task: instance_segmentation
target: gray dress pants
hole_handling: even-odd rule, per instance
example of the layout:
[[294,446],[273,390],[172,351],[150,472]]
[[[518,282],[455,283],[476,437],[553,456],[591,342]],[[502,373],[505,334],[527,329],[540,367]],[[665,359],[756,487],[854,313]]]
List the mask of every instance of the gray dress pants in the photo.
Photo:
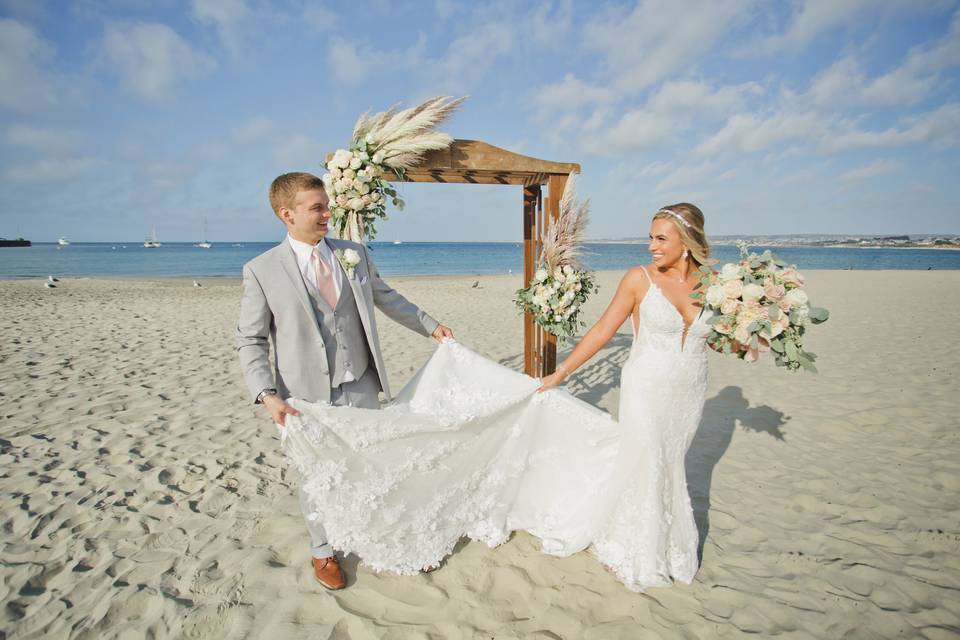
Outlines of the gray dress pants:
[[[330,404],[336,406],[349,406],[368,409],[378,409],[380,405],[378,394],[380,390],[379,380],[373,366],[367,368],[366,372],[357,380],[345,383],[331,390],[331,397]],[[310,547],[313,558],[324,558],[334,555],[334,550],[328,543],[325,529],[319,521],[305,518],[309,510],[306,496],[301,486],[299,493],[300,506],[310,535]]]

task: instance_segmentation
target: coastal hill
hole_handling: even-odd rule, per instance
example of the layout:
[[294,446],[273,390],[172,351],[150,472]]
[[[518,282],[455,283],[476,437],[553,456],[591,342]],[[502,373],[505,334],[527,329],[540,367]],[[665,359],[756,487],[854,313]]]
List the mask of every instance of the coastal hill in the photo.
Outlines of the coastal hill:
[[[928,235],[912,234],[877,236],[860,236],[828,234],[798,234],[800,235],[709,236],[710,243],[716,245],[732,245],[742,240],[754,246],[838,247],[876,247],[899,248],[939,248],[960,249],[960,236],[949,234]],[[594,239],[587,241],[594,243],[648,243],[647,237],[631,237],[615,239]]]

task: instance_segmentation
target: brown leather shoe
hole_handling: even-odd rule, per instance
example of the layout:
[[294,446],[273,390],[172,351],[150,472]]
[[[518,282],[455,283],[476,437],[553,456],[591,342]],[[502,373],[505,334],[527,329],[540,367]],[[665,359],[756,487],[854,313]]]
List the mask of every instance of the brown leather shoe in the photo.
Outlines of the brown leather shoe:
[[315,579],[326,588],[332,590],[338,590],[343,589],[346,585],[345,579],[335,555],[325,558],[312,558]]

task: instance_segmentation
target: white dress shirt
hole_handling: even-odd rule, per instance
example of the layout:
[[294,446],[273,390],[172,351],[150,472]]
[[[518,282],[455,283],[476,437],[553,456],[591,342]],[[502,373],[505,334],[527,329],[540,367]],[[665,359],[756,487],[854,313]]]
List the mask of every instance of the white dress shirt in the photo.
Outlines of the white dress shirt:
[[[287,239],[295,254],[298,266],[305,282],[316,291],[318,287],[315,269],[311,261],[312,252],[315,247],[319,250],[321,255],[326,261],[331,270],[338,299],[342,290],[344,274],[342,267],[327,243],[323,240],[314,245],[297,240],[288,235]],[[344,383],[356,380],[348,370],[344,377]]]
[[288,235],[288,240],[296,255],[298,266],[306,282],[317,291],[318,285],[315,270],[311,261],[311,256],[314,248],[319,249],[321,255],[331,270],[337,296],[339,297],[342,290],[343,280],[343,271],[341,266],[327,243],[323,239],[315,246],[295,239]]

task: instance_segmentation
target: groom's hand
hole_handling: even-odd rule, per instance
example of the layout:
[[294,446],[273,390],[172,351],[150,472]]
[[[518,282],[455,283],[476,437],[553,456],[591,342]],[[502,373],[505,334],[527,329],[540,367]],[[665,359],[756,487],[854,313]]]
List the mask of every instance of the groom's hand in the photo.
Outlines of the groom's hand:
[[438,341],[436,342],[442,342],[444,338],[449,338],[453,339],[454,337],[453,333],[451,329],[441,324],[436,328],[432,334],[432,337]]
[[277,395],[271,395],[263,398],[262,403],[268,411],[275,423],[284,426],[285,415],[300,416],[299,412]]

